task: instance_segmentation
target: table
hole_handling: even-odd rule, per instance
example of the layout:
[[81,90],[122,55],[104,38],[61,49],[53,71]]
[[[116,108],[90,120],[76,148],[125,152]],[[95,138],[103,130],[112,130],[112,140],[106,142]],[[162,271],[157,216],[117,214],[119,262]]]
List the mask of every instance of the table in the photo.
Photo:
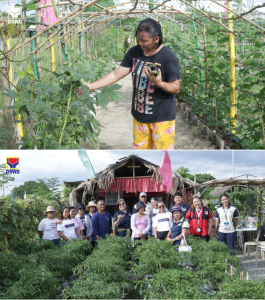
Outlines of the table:
[[243,251],[244,245],[244,241],[243,232],[250,231],[257,231],[257,228],[256,227],[253,227],[249,228],[244,228],[236,229],[237,235],[236,241],[241,251]]

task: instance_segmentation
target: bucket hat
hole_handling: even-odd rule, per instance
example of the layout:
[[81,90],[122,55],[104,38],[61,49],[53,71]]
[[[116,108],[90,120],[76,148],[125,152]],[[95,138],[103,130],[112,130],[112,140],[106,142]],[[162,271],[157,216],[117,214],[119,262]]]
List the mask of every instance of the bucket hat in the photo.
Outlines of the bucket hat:
[[139,201],[136,205],[136,209],[138,213],[139,208],[143,207],[142,206],[146,207],[146,205],[141,201]]
[[84,204],[78,204],[77,207],[77,211],[82,208],[85,210]]
[[48,206],[45,212],[44,213],[45,216],[47,212],[53,212],[57,213],[53,206]]

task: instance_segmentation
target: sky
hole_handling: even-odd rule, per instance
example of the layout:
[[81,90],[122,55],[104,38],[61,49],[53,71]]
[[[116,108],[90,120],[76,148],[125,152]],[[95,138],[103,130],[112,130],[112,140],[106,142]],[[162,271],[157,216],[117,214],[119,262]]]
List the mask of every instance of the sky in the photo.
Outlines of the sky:
[[[25,182],[39,178],[45,178],[58,177],[61,184],[65,181],[83,181],[89,179],[92,175],[86,169],[79,158],[77,150],[0,150],[0,164],[5,164],[7,157],[20,157],[20,174],[14,174],[15,181],[10,183],[12,186],[7,188],[5,194],[10,194],[11,189],[15,186],[21,185]],[[200,151],[176,150],[174,151],[168,151],[171,161],[173,171],[183,166],[189,169],[191,174],[209,173],[218,179],[228,178],[232,177],[232,151]],[[96,173],[102,170],[110,164],[114,163],[119,159],[130,154],[134,154],[160,166],[163,155],[163,151],[147,151],[120,150],[116,151],[94,150],[88,150],[87,153]],[[241,151],[234,151],[234,177],[246,174],[254,175],[259,178],[265,178],[265,158],[264,151],[253,150],[249,151],[245,150]],[[0,189],[0,196],[4,194]]]

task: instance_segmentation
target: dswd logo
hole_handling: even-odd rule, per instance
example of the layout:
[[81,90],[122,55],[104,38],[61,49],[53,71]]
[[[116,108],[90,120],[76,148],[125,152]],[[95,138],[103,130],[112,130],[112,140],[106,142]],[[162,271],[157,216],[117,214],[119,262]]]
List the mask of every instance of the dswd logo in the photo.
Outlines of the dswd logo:
[[6,159],[6,174],[20,174],[20,158],[8,157]]
[[20,6],[9,6],[8,8],[8,12],[11,17],[11,18],[9,17],[8,20],[8,24],[22,24],[22,19],[18,16],[22,14],[22,7]]

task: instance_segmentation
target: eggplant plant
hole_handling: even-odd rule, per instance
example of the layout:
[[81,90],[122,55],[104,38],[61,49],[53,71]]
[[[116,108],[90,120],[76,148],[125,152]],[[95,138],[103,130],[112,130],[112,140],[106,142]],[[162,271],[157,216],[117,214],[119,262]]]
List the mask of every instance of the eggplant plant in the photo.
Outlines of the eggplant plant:
[[[17,99],[14,105],[9,107],[16,118],[16,123],[22,123],[24,131],[24,136],[17,145],[23,149],[39,149],[80,148],[80,144],[84,142],[88,139],[94,148],[99,148],[99,137],[102,126],[96,118],[96,107],[100,105],[103,109],[107,106],[109,99],[116,101],[124,99],[123,94],[117,91],[122,87],[116,84],[111,86],[105,87],[98,91],[90,93],[88,87],[83,83],[86,81],[94,81],[104,75],[102,65],[111,66],[104,69],[109,73],[115,66],[104,59],[91,62],[83,57],[77,57],[72,50],[68,50],[68,60],[61,66],[52,72],[43,68],[45,75],[40,82],[35,76],[31,68],[19,73],[20,79],[17,86],[17,91],[10,90],[6,90],[6,95]],[[83,92],[82,97],[78,97],[75,91],[80,85]]]

